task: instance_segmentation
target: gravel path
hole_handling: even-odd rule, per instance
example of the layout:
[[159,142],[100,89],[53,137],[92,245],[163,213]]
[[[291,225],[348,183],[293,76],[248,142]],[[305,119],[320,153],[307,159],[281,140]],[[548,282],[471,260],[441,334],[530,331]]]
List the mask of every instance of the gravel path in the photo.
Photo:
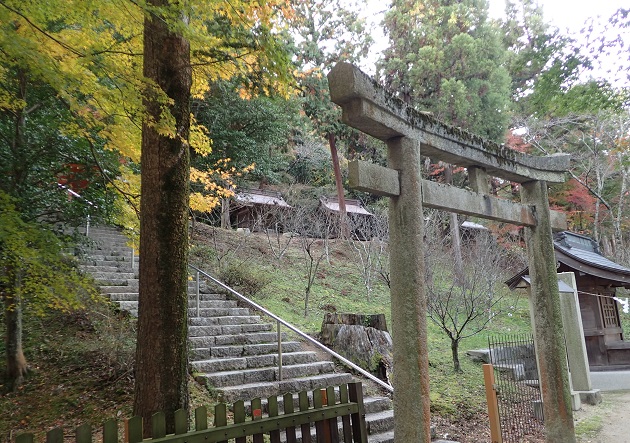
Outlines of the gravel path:
[[603,404],[596,406],[583,405],[581,410],[575,412],[576,426],[579,435],[578,442],[583,443],[630,443],[630,391],[619,391],[615,392],[602,392]]

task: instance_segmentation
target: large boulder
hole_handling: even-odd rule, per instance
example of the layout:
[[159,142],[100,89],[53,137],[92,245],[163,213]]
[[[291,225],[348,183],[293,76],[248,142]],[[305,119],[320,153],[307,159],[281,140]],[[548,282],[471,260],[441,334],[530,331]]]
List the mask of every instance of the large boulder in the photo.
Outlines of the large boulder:
[[393,371],[392,342],[391,336],[387,330],[384,314],[367,315],[358,314],[326,313],[321,327],[321,342],[356,364],[383,380],[390,383],[391,376]]

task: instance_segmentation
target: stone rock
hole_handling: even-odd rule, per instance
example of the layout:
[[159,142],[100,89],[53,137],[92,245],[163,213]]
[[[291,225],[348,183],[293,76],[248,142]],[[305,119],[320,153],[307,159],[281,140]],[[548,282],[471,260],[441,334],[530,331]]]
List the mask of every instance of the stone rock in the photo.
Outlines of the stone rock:
[[337,325],[341,324],[352,325],[357,325],[374,328],[383,331],[388,331],[384,314],[363,314],[337,313],[331,312],[324,315],[323,325],[326,324],[333,324]]
[[[351,361],[385,381],[390,382],[393,369],[392,340],[386,329],[384,315],[373,316],[353,314],[326,313],[322,324],[321,341],[328,346]],[[376,328],[369,325],[374,325],[380,328]]]

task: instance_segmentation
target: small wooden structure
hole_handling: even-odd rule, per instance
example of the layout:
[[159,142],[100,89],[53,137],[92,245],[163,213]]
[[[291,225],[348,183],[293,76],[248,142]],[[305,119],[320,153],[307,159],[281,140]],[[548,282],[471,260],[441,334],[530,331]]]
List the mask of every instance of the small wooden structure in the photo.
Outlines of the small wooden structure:
[[[556,234],[554,240],[554,249],[559,272],[573,272],[577,283],[579,302],[586,347],[591,370],[601,370],[630,369],[630,341],[624,341],[616,295],[616,288],[630,288],[630,269],[620,265],[602,256],[596,242],[589,237],[571,232],[566,231]],[[511,288],[526,287],[527,283],[524,277],[529,273],[527,268],[506,282]]]
[[[356,199],[345,199],[346,215],[350,225],[352,237],[361,240],[369,239],[373,237],[375,219],[374,215],[365,209],[360,201]],[[319,201],[318,210],[328,218],[331,214],[338,218],[340,215],[339,199],[335,197],[321,197]],[[333,237],[339,235],[339,230],[334,222],[330,233]]]
[[486,227],[480,224],[473,222],[469,221],[465,221],[460,224],[460,229],[462,244],[467,245],[471,245],[476,243],[480,239],[483,241],[493,238],[490,230]]
[[230,205],[230,223],[232,227],[241,228],[247,228],[253,231],[259,231],[267,229],[280,230],[283,228],[279,225],[284,217],[280,217],[280,211],[290,211],[292,208],[283,198],[280,193],[271,191],[261,190],[245,190],[236,194]]

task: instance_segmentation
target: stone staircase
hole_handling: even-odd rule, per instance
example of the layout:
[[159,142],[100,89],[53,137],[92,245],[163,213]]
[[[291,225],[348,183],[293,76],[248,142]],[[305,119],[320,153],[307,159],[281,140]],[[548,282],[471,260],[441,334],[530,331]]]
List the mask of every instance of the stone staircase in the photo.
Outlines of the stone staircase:
[[[347,383],[353,380],[352,374],[336,371],[334,362],[321,360],[316,352],[307,349],[302,342],[282,336],[282,381],[278,374],[277,333],[273,324],[265,322],[247,308],[239,307],[236,302],[202,284],[200,288],[200,306],[196,305],[196,284],[191,280],[189,288],[189,324],[190,360],[191,368],[198,382],[205,384],[227,403],[261,397],[306,391]],[[114,227],[92,227],[89,234],[91,245],[81,259],[82,269],[93,276],[102,293],[132,315],[137,316],[138,284],[137,272],[138,257],[134,257],[125,237]],[[364,402],[370,443],[384,443],[393,442],[393,414],[390,398],[365,396]]]

